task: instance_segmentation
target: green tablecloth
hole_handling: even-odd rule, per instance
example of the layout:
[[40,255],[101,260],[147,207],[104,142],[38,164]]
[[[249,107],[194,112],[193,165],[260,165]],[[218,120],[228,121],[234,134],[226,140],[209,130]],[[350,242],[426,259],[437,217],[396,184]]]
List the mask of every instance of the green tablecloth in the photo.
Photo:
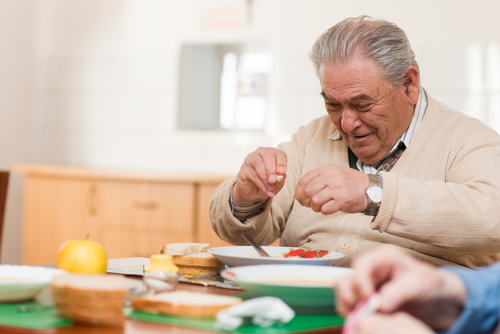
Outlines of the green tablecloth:
[[57,314],[55,308],[51,308],[29,312],[20,312],[18,309],[19,305],[34,306],[41,304],[34,302],[23,302],[25,303],[0,304],[0,325],[33,329],[45,329],[68,325],[72,323],[68,320],[60,318]]
[[[282,326],[275,325],[268,327],[261,327],[249,324],[242,326],[230,332],[237,333],[257,333],[261,334],[282,333],[290,333],[308,330],[317,330],[325,328],[341,326],[344,322],[340,316],[333,314],[316,315],[310,314],[298,314],[288,323]],[[128,318],[145,321],[199,329],[218,331],[215,325],[216,319],[198,319],[175,317],[163,315],[159,315],[133,311]]]
[[[45,329],[63,326],[71,325],[71,321],[59,317],[56,312],[55,308],[51,308],[27,312],[19,312],[18,305],[36,306],[41,304],[34,302],[25,302],[23,303],[0,304],[0,325],[33,329]],[[231,332],[240,333],[258,333],[262,334],[279,333],[290,333],[308,330],[314,330],[331,327],[341,326],[344,321],[341,317],[335,314],[298,314],[288,323],[282,326],[275,325],[268,327],[260,327],[250,324],[242,326]],[[143,321],[207,330],[218,331],[215,325],[216,320],[212,318],[198,319],[152,314],[135,311],[128,308],[125,311],[129,318]]]

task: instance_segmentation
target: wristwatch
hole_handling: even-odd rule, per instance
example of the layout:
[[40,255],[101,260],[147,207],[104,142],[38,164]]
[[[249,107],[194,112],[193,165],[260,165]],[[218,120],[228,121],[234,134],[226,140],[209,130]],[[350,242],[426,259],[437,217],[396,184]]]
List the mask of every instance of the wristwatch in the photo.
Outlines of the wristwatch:
[[366,191],[366,195],[369,203],[366,209],[363,213],[364,215],[375,216],[377,215],[379,210],[383,192],[381,177],[377,174],[368,174],[369,180],[369,185]]

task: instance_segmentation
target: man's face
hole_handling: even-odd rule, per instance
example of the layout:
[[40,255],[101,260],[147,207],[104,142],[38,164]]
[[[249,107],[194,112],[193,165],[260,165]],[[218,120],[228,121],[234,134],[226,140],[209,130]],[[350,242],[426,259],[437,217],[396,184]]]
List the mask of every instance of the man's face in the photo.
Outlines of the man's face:
[[409,99],[405,85],[396,88],[386,79],[382,75],[379,66],[373,60],[363,57],[356,57],[348,63],[343,65],[323,65],[320,69],[319,76],[326,109],[332,121],[339,131],[344,140],[356,156],[362,161],[369,164],[375,163],[383,159],[390,151],[400,136],[405,132],[411,121],[414,104]]

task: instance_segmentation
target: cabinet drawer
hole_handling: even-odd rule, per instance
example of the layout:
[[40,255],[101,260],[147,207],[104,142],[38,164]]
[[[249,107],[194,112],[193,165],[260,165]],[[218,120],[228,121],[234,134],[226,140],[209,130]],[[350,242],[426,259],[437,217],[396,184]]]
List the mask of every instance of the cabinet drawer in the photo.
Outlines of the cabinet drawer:
[[174,184],[139,182],[111,182],[99,182],[95,193],[97,206],[95,210],[100,225],[107,226],[118,226],[125,228],[132,229],[137,232],[156,233],[192,234],[194,223],[194,208],[195,187],[191,184]]
[[86,205],[89,186],[89,182],[79,180],[42,178],[29,176],[26,181],[25,187],[24,210],[23,243],[23,263],[28,265],[54,263],[56,262],[59,248],[65,241],[75,239],[84,239],[88,233],[91,239],[95,240],[96,232],[89,223]]

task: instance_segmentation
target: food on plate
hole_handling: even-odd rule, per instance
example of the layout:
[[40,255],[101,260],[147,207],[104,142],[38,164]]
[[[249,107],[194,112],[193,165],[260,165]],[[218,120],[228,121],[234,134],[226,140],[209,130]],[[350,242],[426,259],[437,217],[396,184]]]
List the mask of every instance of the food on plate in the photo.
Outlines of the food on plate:
[[123,311],[123,306],[128,294],[124,276],[112,275],[102,275],[72,274],[70,275],[62,275],[54,277],[51,284],[52,294],[57,311],[62,317],[70,319],[77,324],[93,326],[120,327],[124,327],[125,317]]
[[315,258],[327,256],[330,252],[326,250],[318,250],[299,248],[293,249],[295,248],[290,248],[290,252],[283,254],[284,259],[285,258],[293,257],[308,258]]
[[207,252],[209,244],[185,243],[177,243],[173,244],[166,244],[161,251],[162,254],[172,256],[174,264],[179,268],[179,274],[198,275],[217,275],[218,271],[218,260],[211,254]]
[[192,292],[188,291],[177,291],[145,296],[138,296],[133,298],[131,306],[136,310],[150,313],[197,318],[214,317],[218,311],[239,303],[243,300],[237,297]]
[[107,257],[104,248],[99,244],[95,242],[87,240],[71,240],[62,244],[58,253],[57,264],[57,268],[73,273],[104,274],[107,268]]
[[[284,253],[278,254],[271,254],[271,258],[312,258],[310,259],[317,258],[328,258],[331,252],[324,250],[317,250],[302,248],[289,248],[289,251]],[[244,256],[259,257],[263,257],[259,254],[241,254]]]

